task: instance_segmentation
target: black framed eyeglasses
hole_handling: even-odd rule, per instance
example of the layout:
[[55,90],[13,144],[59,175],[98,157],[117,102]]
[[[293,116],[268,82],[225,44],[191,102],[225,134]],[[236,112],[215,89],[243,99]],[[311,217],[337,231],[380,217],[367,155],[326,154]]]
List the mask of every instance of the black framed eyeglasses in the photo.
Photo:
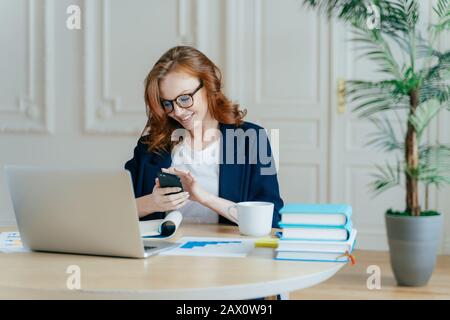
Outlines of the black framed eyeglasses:
[[194,103],[194,99],[193,97],[197,91],[199,91],[203,86],[203,84],[201,80],[200,83],[198,87],[191,93],[187,94],[182,94],[176,97],[175,99],[171,100],[160,99],[160,102],[163,109],[167,114],[171,113],[173,111],[174,107],[173,103],[175,102],[179,107],[184,108],[188,108],[192,107]]

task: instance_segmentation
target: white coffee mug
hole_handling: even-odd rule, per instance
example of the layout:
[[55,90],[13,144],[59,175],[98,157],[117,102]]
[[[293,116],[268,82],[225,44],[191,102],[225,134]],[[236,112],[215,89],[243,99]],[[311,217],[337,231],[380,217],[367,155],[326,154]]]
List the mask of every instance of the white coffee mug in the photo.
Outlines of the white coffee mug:
[[269,202],[248,201],[246,202],[240,202],[235,205],[229,207],[228,211],[233,208],[237,208],[237,215],[239,228],[241,235],[254,236],[262,236],[269,235],[271,231],[274,207],[274,204]]

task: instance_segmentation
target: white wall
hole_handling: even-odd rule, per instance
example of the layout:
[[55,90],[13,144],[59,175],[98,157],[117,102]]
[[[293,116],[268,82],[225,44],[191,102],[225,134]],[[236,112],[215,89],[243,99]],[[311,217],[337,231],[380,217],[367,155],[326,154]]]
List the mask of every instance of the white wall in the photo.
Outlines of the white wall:
[[[145,124],[145,108],[143,100],[143,80],[158,57],[169,48],[177,44],[199,44],[205,47],[207,53],[221,68],[223,61],[216,36],[219,32],[220,22],[218,1],[207,3],[207,11],[212,23],[198,34],[195,21],[196,9],[193,1],[163,1],[133,0],[134,6],[127,1],[21,0],[0,0],[1,38],[0,82],[2,88],[0,96],[0,164],[69,165],[100,167],[122,167],[131,156],[140,132]],[[2,171],[0,171],[0,225],[13,225],[15,221],[10,200],[6,188]],[[66,28],[67,7],[73,4],[80,5],[82,12],[82,30],[70,30]],[[35,119],[20,109],[17,101],[27,99],[28,81],[35,89]],[[107,13],[108,20],[104,29],[101,21],[103,12]],[[109,63],[104,66],[102,56],[107,58]],[[101,51],[106,40],[106,53]],[[36,76],[29,80],[30,74]],[[121,105],[114,105],[118,100]]]
[[[0,164],[67,165],[121,168],[130,155],[145,121],[145,111],[143,99],[143,80],[156,59],[170,47],[179,44],[194,45],[208,55],[223,71],[225,90],[234,101],[240,101],[249,112],[248,119],[270,128],[280,128],[280,179],[283,198],[287,201],[323,202],[356,199],[355,221],[363,226],[359,247],[377,249],[386,249],[383,213],[389,201],[403,203],[403,191],[397,190],[373,202],[362,200],[371,197],[358,186],[338,179],[343,163],[333,149],[343,149],[345,142],[332,135],[340,120],[335,119],[335,85],[338,77],[331,29],[321,18],[301,7],[301,0],[257,0],[247,1],[227,0],[109,0],[0,0],[0,89]],[[15,225],[11,204],[4,183],[3,171],[0,171],[0,225]],[[82,30],[66,29],[66,8],[73,4],[80,5],[82,12]],[[444,214],[450,211],[449,188],[433,194],[433,202]],[[449,114],[431,129],[443,141],[450,137]],[[450,222],[447,216],[443,242],[446,252],[450,252]],[[370,168],[366,168],[353,178],[356,183],[364,182]],[[342,188],[356,188],[353,195],[340,194]],[[364,124],[357,123],[355,128],[365,132]]]

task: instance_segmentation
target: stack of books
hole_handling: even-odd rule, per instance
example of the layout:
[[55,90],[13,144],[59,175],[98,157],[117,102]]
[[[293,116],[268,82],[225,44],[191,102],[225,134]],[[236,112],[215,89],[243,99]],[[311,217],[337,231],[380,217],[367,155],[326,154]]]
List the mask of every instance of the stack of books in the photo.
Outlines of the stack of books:
[[352,228],[352,220],[351,222],[352,209],[350,205],[330,204],[308,204],[292,203],[286,205],[280,210],[281,218],[279,225],[282,231],[278,246],[275,259],[284,260],[347,262],[351,259],[353,264],[352,250],[355,244],[357,230]]

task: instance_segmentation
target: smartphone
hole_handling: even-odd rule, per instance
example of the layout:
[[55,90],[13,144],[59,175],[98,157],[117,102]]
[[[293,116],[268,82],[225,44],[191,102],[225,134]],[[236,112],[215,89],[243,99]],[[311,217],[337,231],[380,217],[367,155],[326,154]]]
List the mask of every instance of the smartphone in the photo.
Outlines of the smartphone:
[[158,172],[157,175],[161,188],[173,187],[177,187],[181,188],[181,191],[177,192],[169,193],[170,194],[175,194],[181,192],[183,192],[183,189],[180,178],[176,175],[168,173],[162,172]]

